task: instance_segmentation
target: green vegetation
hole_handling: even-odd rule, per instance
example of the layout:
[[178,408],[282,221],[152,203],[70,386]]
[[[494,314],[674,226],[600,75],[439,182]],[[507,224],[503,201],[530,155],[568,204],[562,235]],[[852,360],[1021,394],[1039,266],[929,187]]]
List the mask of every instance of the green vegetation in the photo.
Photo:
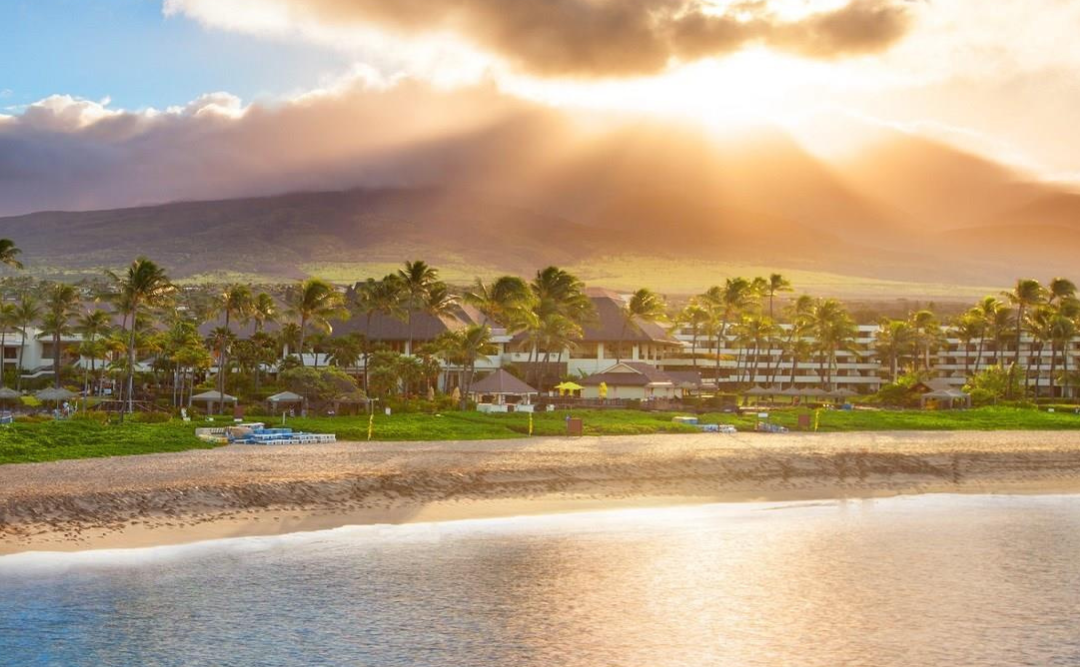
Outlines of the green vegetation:
[[[0,428],[0,463],[19,463],[179,451],[212,447],[194,437],[194,429],[201,424],[179,422],[104,424],[84,418],[64,421],[27,421]],[[1064,407],[1053,413],[1027,408],[991,407],[965,411],[930,411],[822,410],[818,415],[818,432],[871,431],[1037,430],[1080,430],[1080,415]],[[527,437],[530,422],[527,414],[483,414],[475,412],[448,412],[436,414],[412,413],[374,416],[373,440],[382,441],[427,441],[503,439]],[[586,436],[637,435],[698,432],[695,427],[672,422],[677,413],[620,410],[537,413],[533,419],[533,436],[560,436],[566,434],[566,415],[582,419]],[[336,434],[341,441],[366,441],[368,436],[368,416],[289,418],[287,424],[297,430]],[[732,424],[742,431],[752,431],[758,420],[756,414],[711,413],[699,416],[702,424]],[[803,409],[783,409],[769,412],[769,421],[798,431],[799,415],[808,415],[813,425],[814,412]],[[278,424],[281,418],[250,418]],[[718,446],[729,442],[716,435]]]
[[122,424],[105,424],[84,418],[63,421],[19,421],[11,425],[0,427],[0,463],[21,463],[181,451],[212,446],[195,438],[193,427],[180,421],[155,424],[129,422]]

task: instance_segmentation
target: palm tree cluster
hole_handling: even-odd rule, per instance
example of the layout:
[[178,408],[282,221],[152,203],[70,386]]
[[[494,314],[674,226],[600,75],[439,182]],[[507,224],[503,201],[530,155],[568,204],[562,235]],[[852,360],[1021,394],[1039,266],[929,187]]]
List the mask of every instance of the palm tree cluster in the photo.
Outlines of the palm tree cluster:
[[[405,353],[425,363],[436,356],[461,369],[459,384],[467,396],[477,359],[490,351],[491,328],[499,328],[522,339],[529,355],[525,373],[535,383],[548,383],[558,375],[552,369],[560,354],[581,339],[584,329],[594,318],[593,306],[580,279],[557,267],[549,267],[537,272],[532,282],[508,274],[490,282],[480,279],[459,298],[439,279],[439,272],[422,261],[406,262],[402,269],[379,280],[371,279],[354,286],[351,303],[353,311],[367,322],[366,331],[372,332],[371,323],[375,316],[389,316],[404,322],[408,332]],[[416,316],[421,312],[437,318],[449,313],[462,303],[476,308],[482,315],[481,323],[449,332],[429,345],[416,346],[413,335]],[[663,302],[644,289],[628,306],[643,314],[655,314]],[[383,343],[371,336],[363,342],[367,354],[379,350]],[[364,380],[380,375],[366,366],[375,355],[364,354]],[[625,328],[634,326],[632,313]]]
[[[1075,378],[1071,365],[1075,353],[1072,342],[1080,330],[1080,301],[1075,284],[1070,279],[1055,277],[1045,285],[1032,278],[1019,279],[1011,290],[985,297],[944,326],[931,311],[917,311],[904,320],[883,319],[880,323],[875,345],[879,356],[888,361],[891,379],[895,383],[902,370],[923,375],[932,372],[931,357],[948,348],[948,337],[955,339],[964,377],[968,378],[988,368],[1000,367],[1006,370],[1008,379],[1005,398],[1018,398],[1014,394],[1019,390],[1024,396],[1050,394],[1071,397]],[[1022,360],[1025,343],[1029,346],[1025,367]],[[1038,379],[1045,369],[1048,379],[1045,385]]]
[[[834,299],[815,299],[806,295],[793,299],[777,314],[776,298],[780,293],[792,291],[792,284],[783,275],[775,273],[766,278],[733,277],[690,299],[675,318],[676,324],[689,331],[692,366],[698,368],[700,341],[705,340],[706,358],[712,361],[714,377],[722,381],[721,366],[724,360],[735,360],[735,372],[731,380],[736,386],[760,382],[771,385],[795,382],[798,365],[817,359],[817,373],[822,385],[831,386],[838,355],[851,350],[856,331],[855,323],[843,304]],[[790,367],[781,373],[786,358]]]

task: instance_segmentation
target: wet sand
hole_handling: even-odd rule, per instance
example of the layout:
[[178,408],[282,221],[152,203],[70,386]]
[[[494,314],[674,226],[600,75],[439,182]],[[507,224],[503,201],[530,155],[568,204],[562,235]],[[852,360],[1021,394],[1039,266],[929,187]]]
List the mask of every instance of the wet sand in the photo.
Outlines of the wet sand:
[[0,466],[0,554],[24,551],[133,547],[330,528],[345,525],[459,519],[683,503],[871,497],[918,493],[1071,493],[1080,491],[1080,432],[893,432],[826,434],[660,435],[570,439],[563,438],[407,443],[338,443],[333,445],[265,447],[241,446],[168,454]]

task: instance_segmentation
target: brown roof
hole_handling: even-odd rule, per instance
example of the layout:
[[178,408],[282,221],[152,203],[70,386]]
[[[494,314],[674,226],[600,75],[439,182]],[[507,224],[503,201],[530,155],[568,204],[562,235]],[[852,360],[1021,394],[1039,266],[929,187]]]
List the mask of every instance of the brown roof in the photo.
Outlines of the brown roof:
[[[584,386],[597,386],[602,383],[612,386],[643,386],[654,383],[662,383],[681,384],[678,378],[649,364],[641,362],[621,362],[599,373],[588,376],[579,382]],[[618,366],[627,367],[634,371],[630,373],[624,372],[611,372]]]
[[534,394],[538,391],[502,368],[476,382],[471,388],[472,392],[480,394],[506,394],[515,395]]
[[[370,327],[366,315],[354,313],[349,320],[333,322],[334,337],[357,333],[362,334],[370,340],[383,341],[408,341],[410,326],[405,320],[376,313],[370,319]],[[453,313],[436,317],[422,310],[414,310],[411,314],[412,337],[414,341],[428,341],[433,340],[446,331],[455,331],[480,322],[480,316],[473,308],[465,306],[456,306]]]

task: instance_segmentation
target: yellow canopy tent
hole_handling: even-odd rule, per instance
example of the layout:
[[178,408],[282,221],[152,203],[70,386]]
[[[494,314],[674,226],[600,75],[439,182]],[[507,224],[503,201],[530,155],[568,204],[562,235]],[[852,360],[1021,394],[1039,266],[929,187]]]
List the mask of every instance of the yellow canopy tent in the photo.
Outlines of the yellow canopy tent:
[[554,386],[559,391],[560,395],[563,395],[577,391],[581,391],[583,387],[571,381],[566,381]]

